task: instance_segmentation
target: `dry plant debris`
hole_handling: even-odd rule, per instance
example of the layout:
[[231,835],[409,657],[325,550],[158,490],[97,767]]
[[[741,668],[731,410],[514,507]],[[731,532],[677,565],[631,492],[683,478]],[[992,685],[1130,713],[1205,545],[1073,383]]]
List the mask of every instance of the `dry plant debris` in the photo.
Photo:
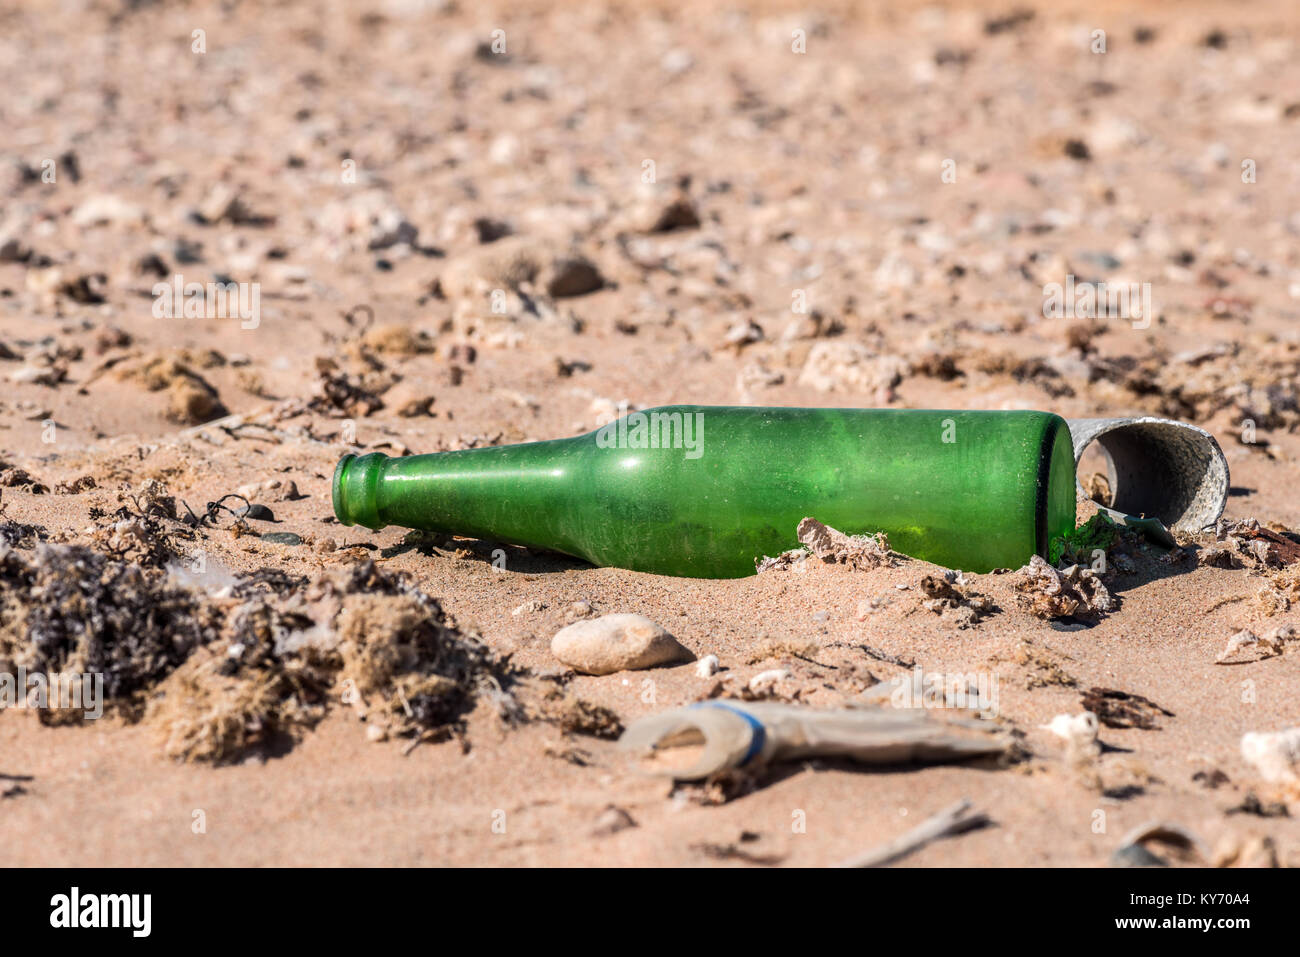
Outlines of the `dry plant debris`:
[[810,517],[801,520],[796,530],[797,539],[804,547],[787,551],[776,557],[762,557],[756,561],[756,571],[792,570],[811,555],[828,563],[845,564],[856,570],[867,570],[880,567],[892,567],[899,556],[890,551],[887,537],[882,532],[869,536],[861,535],[849,536]]
[[1096,573],[1077,564],[1063,570],[1057,569],[1036,554],[1025,567],[1020,570],[1013,584],[1019,604],[1035,616],[1046,619],[1069,617],[1096,618],[1115,610],[1118,604]]
[[1207,546],[1201,559],[1201,564],[1230,568],[1246,564],[1254,567],[1283,568],[1293,565],[1300,559],[1300,544],[1280,531],[1262,524],[1256,519],[1248,518],[1239,521],[1219,520],[1214,529],[1214,545]]
[[1103,725],[1113,728],[1135,728],[1147,730],[1159,730],[1158,720],[1159,716],[1174,717],[1174,714],[1144,696],[1118,690],[1093,687],[1082,694],[1081,705],[1084,710],[1094,713]]
[[861,535],[847,535],[827,526],[811,517],[806,517],[798,524],[797,539],[816,557],[826,562],[844,564],[856,570],[867,570],[880,567],[888,567],[894,565],[894,556],[890,550],[887,537],[881,532],[871,536]]
[[[255,746],[270,746],[278,734],[293,737],[322,718],[332,700],[346,704],[386,735],[454,732],[481,697],[491,701],[507,721],[523,716],[510,691],[518,672],[473,636],[449,624],[439,605],[403,576],[386,573],[369,561],[323,572],[307,583],[272,569],[234,578],[233,584],[210,595],[163,567],[163,555],[151,563],[128,561],[85,546],[41,543],[29,551],[0,544],[0,668],[75,674],[103,673],[105,702],[131,720],[142,718],[160,729],[166,753],[179,758],[219,762],[235,759]],[[111,526],[110,545],[129,525],[132,535],[148,534],[151,509],[143,515]],[[570,725],[613,732],[617,720],[597,710]],[[57,721],[69,717],[59,711],[41,710],[42,720]]]
[[927,597],[921,602],[924,608],[954,621],[960,629],[970,627],[994,611],[995,606],[992,600],[975,592],[967,586],[961,573],[949,569],[942,576],[928,575],[922,578],[920,588]]
[[1231,637],[1228,643],[1215,659],[1215,664],[1225,664],[1234,656],[1247,649],[1260,651],[1260,657],[1253,660],[1281,655],[1287,643],[1296,637],[1296,628],[1288,624],[1279,626],[1260,636],[1248,629],[1240,630]]

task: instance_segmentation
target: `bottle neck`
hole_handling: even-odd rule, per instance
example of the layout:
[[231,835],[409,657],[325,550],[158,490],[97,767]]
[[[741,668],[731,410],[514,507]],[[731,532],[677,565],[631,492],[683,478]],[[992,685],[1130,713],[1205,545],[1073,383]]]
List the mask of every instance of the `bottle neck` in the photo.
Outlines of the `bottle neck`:
[[340,523],[378,530],[390,525],[571,551],[565,519],[572,513],[585,470],[582,442],[572,439],[559,440],[394,458],[378,453],[343,457],[336,469],[333,485],[333,506]]

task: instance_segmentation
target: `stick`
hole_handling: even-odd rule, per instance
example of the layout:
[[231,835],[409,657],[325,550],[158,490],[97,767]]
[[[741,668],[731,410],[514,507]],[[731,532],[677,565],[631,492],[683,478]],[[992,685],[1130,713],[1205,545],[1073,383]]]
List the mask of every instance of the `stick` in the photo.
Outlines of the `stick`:
[[865,868],[882,866],[900,859],[937,839],[957,835],[992,823],[984,812],[967,813],[972,806],[969,800],[963,799],[931,817],[910,831],[884,844],[833,866],[843,868]]

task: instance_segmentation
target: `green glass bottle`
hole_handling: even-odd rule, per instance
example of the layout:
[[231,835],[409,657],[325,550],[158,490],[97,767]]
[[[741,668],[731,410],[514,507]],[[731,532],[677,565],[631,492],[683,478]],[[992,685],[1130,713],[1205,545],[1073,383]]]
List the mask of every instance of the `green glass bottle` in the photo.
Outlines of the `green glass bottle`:
[[1024,565],[1034,553],[1045,555],[1050,538],[1075,527],[1075,469],[1068,426],[1058,415],[1032,411],[958,411],[672,406],[628,414],[593,433],[558,440],[395,458],[375,453],[341,458],[333,479],[333,507],[340,522],[376,530],[395,525],[558,551],[601,565],[691,577],[741,577],[755,573],[755,560],[797,546],[795,528],[807,515],[849,534],[886,532],[895,551],[974,573]]

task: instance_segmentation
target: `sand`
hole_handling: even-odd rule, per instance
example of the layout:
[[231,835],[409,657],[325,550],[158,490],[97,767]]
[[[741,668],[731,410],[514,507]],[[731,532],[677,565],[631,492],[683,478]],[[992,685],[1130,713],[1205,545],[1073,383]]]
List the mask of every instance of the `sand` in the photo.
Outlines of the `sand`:
[[[1156,413],[1192,420],[1218,437],[1233,470],[1226,515],[1296,528],[1298,258],[1289,200],[1298,185],[1296,12],[1289,4],[1085,6],[994,4],[823,6],[818,14],[774,6],[389,3],[360,8],[305,4],[34,4],[0,13],[0,128],[0,248],[17,239],[0,271],[1,460],[31,477],[1,489],[5,520],[44,526],[52,541],[88,544],[96,516],[151,478],[196,509],[244,486],[293,481],[303,498],[281,501],[281,489],[246,489],[301,546],[235,534],[225,513],[198,543],[214,576],[272,568],[306,576],[365,559],[410,576],[456,623],[532,675],[629,721],[739,687],[764,669],[789,668],[778,698],[831,708],[908,669],[997,676],[999,719],[1021,734],[1026,757],[1013,765],[861,770],[838,760],[785,764],[725,804],[629,772],[609,739],[566,734],[542,720],[509,727],[485,699],[449,741],[372,740],[350,709],[338,705],[289,747],[217,767],[167,758],[156,726],[112,713],[83,727],[43,725],[32,712],[0,711],[0,775],[0,795],[5,865],[827,865],[891,839],[964,797],[994,825],[924,847],[901,864],[1105,866],[1125,831],[1151,818],[1184,825],[1211,847],[1263,834],[1281,863],[1300,863],[1300,839],[1290,818],[1228,812],[1248,796],[1295,802],[1241,760],[1240,735],[1299,723],[1300,648],[1227,666],[1214,661],[1233,633],[1300,622],[1300,612],[1258,601],[1270,570],[1161,563],[1153,550],[1107,581],[1120,606],[1091,627],[1063,631],[1019,606],[1011,576],[966,576],[998,609],[974,623],[923,608],[924,562],[861,570],[825,563],[728,582],[647,576],[511,547],[494,567],[496,543],[461,540],[428,552],[397,549],[404,530],[343,528],[332,519],[328,477],[344,451],[418,452],[572,435],[595,428],[623,400],[643,409],[665,403],[1047,409],[1069,417]],[[587,602],[593,612],[645,614],[725,670],[706,680],[690,664],[601,677],[569,676],[548,645]],[[1102,727],[1103,754],[1080,768],[1043,726],[1095,686],[1143,695],[1173,714],[1152,730]],[[1067,278],[1151,283],[1155,322],[1045,318],[1044,285]],[[152,286],[175,277],[260,283],[258,318],[157,317]],[[226,411],[264,428],[193,428]],[[636,826],[606,828],[612,804]],[[499,287],[504,314],[484,307]]]

